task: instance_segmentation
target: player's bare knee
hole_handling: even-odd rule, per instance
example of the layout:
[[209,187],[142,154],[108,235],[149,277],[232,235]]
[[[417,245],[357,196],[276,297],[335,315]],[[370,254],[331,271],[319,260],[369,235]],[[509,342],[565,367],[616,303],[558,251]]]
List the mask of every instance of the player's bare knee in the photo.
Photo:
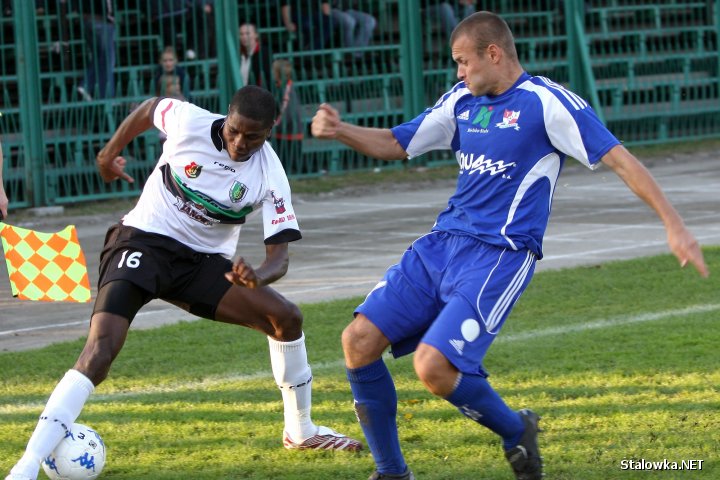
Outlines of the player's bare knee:
[[341,337],[341,341],[345,355],[347,366],[354,367],[365,365],[370,363],[381,357],[382,354],[389,344],[388,340],[377,327],[365,318],[359,316],[344,329]]
[[341,337],[341,341],[344,352],[353,354],[364,351],[363,346],[368,340],[366,332],[359,326],[357,322],[351,322],[343,331]]
[[303,315],[300,309],[293,303],[288,302],[282,312],[268,316],[268,323],[272,326],[274,330],[270,335],[278,341],[291,341],[296,340],[302,336]]
[[435,348],[425,344],[421,344],[418,348],[413,358],[413,362],[414,368],[418,377],[432,394],[444,398],[450,395],[454,389],[458,373],[457,369]]

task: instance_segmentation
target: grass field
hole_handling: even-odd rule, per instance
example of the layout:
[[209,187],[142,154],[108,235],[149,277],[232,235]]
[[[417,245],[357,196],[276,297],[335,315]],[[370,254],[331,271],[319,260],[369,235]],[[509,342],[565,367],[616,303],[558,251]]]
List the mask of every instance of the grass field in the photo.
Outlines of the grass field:
[[[703,280],[692,271],[679,269],[673,257],[665,256],[539,273],[519,302],[485,361],[495,387],[514,408],[531,407],[543,416],[541,442],[548,479],[585,480],[642,479],[720,479],[720,330],[717,319],[720,314],[720,247],[705,250],[712,277]],[[107,381],[97,389],[78,420],[98,429],[108,446],[108,462],[102,479],[366,479],[374,467],[369,453],[290,452],[281,448],[282,404],[270,372],[266,340],[255,332],[210,322],[190,322],[131,334]],[[413,374],[411,359],[387,360],[398,387],[400,434],[407,460],[420,480],[513,479],[501,453],[499,439],[427,393]],[[83,343],[76,341],[27,352],[0,354],[0,476],[6,473],[21,453],[49,393],[74,360]],[[314,421],[363,438],[352,411],[352,399],[344,374],[339,336],[359,298],[303,306],[309,354],[314,373]],[[656,462],[702,460],[702,470],[670,471],[622,470],[622,460]]]

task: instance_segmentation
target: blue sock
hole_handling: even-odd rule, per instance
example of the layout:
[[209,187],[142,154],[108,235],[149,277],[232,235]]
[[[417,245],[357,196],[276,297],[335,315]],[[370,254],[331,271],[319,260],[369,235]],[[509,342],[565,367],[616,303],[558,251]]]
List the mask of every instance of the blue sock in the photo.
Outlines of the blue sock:
[[402,454],[399,442],[396,418],[397,410],[397,394],[390,372],[381,358],[372,363],[356,369],[347,369],[347,376],[355,401],[355,411],[374,459],[378,473],[401,474],[405,472],[407,467]]
[[504,449],[508,450],[518,444],[524,432],[524,424],[519,414],[509,408],[498,394],[490,385],[486,378],[480,375],[461,374],[460,381],[451,395],[445,399],[457,407],[461,413],[493,431],[502,437]]

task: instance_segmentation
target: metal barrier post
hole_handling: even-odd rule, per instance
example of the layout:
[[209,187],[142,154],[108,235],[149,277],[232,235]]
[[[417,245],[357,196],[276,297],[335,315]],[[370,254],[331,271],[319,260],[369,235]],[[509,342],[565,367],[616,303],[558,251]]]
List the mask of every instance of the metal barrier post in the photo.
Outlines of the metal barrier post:
[[718,55],[716,57],[716,66],[715,70],[717,77],[716,76],[718,92],[720,89],[720,0],[715,0],[714,8],[715,18],[714,22],[715,26],[716,42],[717,42],[716,47],[718,51]]
[[592,62],[587,44],[584,25],[584,5],[583,0],[565,0],[565,12],[567,35],[568,55],[568,62],[570,86],[576,93],[589,100],[601,121],[605,123],[604,115],[595,84],[595,80],[592,69]]
[[423,111],[424,107],[422,48],[423,39],[419,0],[400,0],[399,5],[400,49],[400,64],[404,87],[404,117],[406,121],[412,119]]
[[18,79],[19,101],[19,110],[21,122],[23,151],[25,156],[24,164],[25,168],[26,184],[31,193],[27,198],[32,198],[32,206],[42,206],[47,204],[45,185],[45,154],[43,138],[43,129],[41,113],[40,70],[37,52],[38,45],[35,12],[35,2],[30,2],[23,0],[13,0],[14,23],[17,36],[16,46],[17,55],[16,60]]
[[225,108],[230,102],[235,91],[242,86],[240,73],[238,30],[239,26],[237,2],[226,0],[215,0],[215,18],[217,43],[218,79],[220,113],[224,113]]

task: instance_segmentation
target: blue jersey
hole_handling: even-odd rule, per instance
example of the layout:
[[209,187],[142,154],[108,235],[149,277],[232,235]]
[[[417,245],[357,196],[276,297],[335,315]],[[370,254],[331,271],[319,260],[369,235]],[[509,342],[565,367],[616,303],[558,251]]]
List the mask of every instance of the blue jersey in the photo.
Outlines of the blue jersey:
[[544,77],[535,77],[524,72],[516,83],[502,95],[474,97],[462,82],[443,95],[436,104],[411,121],[393,128],[392,133],[411,158],[431,150],[452,149],[460,167],[456,190],[449,200],[448,206],[438,217],[433,230],[473,236],[492,245],[515,250],[528,249],[542,258],[542,239],[548,223],[554,189],[566,156],[571,156],[590,168],[598,166],[602,156],[620,142],[607,130],[590,106],[582,98]]

